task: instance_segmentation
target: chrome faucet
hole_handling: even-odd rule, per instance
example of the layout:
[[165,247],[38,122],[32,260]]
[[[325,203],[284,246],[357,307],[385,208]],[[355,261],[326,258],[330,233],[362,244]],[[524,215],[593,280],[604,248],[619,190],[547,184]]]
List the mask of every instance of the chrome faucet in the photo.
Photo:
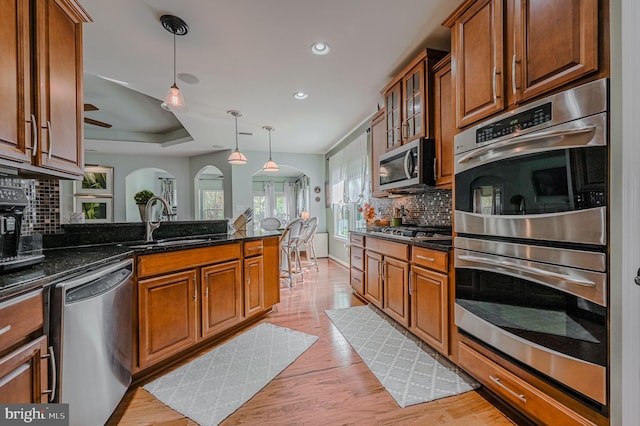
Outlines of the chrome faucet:
[[145,242],[153,241],[153,231],[160,226],[160,218],[157,222],[153,222],[151,218],[151,211],[155,201],[159,201],[163,204],[163,208],[167,215],[172,214],[172,208],[164,198],[157,196],[152,196],[148,201],[145,207],[145,215],[146,219],[145,224]]

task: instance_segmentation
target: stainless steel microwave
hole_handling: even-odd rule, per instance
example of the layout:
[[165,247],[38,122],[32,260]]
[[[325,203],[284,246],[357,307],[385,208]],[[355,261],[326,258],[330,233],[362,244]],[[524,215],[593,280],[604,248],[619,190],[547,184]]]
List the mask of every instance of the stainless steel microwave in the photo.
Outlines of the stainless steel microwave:
[[423,192],[427,187],[435,185],[435,140],[422,138],[385,153],[379,157],[379,165],[380,189],[391,193],[406,194]]

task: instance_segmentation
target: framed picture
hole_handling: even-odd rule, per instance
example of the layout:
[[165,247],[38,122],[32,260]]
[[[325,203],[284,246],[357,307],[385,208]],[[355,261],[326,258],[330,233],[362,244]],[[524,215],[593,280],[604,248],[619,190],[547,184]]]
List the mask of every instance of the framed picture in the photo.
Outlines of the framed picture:
[[113,192],[113,167],[101,166],[85,166],[83,180],[74,182],[74,191],[75,195],[89,195],[112,196]]
[[104,197],[82,196],[75,196],[75,212],[83,212],[85,223],[102,223],[113,222],[113,209],[112,198]]

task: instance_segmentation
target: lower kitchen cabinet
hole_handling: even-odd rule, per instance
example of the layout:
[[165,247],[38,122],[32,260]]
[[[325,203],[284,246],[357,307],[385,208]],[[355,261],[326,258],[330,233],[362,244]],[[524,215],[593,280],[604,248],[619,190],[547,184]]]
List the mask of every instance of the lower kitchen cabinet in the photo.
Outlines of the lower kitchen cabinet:
[[198,317],[197,300],[197,269],[192,269],[185,271],[161,276],[138,281],[139,355],[139,367],[145,368],[182,350],[196,343],[197,339],[197,322]]
[[244,260],[245,284],[245,314],[247,317],[263,310],[264,302],[264,295],[263,290],[264,286],[263,269],[263,256],[255,256]]
[[448,305],[449,301],[448,292],[448,279],[447,275],[412,265],[410,286],[411,298],[411,322],[410,329],[413,333],[443,354],[448,355],[449,348],[448,329]]
[[214,335],[242,321],[243,317],[242,293],[243,289],[241,264],[239,260],[227,262],[201,268],[202,329],[202,334],[204,338]]
[[383,260],[383,256],[378,253],[366,250],[365,253],[365,266],[366,270],[365,279],[364,297],[372,304],[382,309],[383,303],[383,287],[382,282],[383,274],[382,270]]
[[352,288],[358,296],[364,297],[365,293],[365,276],[364,272],[365,268],[364,249],[364,236],[350,232],[350,243],[349,247],[350,253],[350,283]]
[[383,265],[383,295],[384,293],[383,311],[403,326],[408,327],[410,318],[409,311],[409,263],[392,258],[385,257]]
[[43,336],[22,346],[0,359],[0,400],[3,404],[22,403],[47,403],[49,393],[46,392],[48,379],[47,336]]

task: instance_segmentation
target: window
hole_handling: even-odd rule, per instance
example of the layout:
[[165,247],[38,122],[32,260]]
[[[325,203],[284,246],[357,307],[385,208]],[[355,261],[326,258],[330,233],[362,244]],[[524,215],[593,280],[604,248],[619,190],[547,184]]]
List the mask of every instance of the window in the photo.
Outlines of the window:
[[202,210],[202,219],[207,220],[213,220],[224,219],[224,190],[200,190],[200,203]]
[[[369,163],[367,145],[367,134],[363,133],[347,146],[329,158],[329,174],[331,194],[331,202],[334,220],[333,235],[340,238],[348,238],[349,230],[365,226],[362,214],[358,212],[358,207],[368,199],[369,187]],[[367,154],[363,156],[363,152]]]

